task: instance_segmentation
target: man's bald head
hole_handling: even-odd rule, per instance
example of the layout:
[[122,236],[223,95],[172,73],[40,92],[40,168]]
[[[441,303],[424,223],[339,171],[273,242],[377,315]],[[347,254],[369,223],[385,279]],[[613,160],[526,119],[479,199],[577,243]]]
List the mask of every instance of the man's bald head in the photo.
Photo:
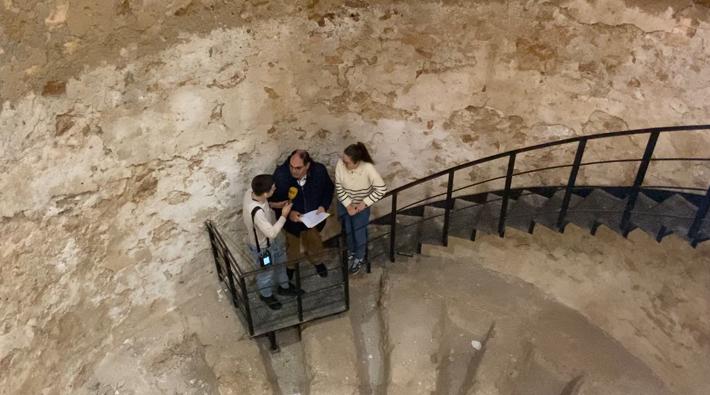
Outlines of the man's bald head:
[[289,158],[289,167],[291,174],[294,178],[299,179],[303,178],[307,173],[311,163],[311,159],[309,154],[306,150],[298,149],[292,152]]

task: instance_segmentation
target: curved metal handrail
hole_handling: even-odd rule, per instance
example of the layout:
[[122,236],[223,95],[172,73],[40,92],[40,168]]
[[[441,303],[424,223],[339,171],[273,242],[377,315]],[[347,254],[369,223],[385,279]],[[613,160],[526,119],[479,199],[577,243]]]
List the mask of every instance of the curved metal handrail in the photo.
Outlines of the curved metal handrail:
[[592,135],[578,136],[570,138],[548,142],[495,154],[452,167],[400,186],[386,193],[384,197],[387,197],[415,186],[427,181],[470,167],[495,160],[508,157],[513,154],[518,154],[522,153],[550,147],[584,141],[588,141],[614,137],[649,134],[654,133],[681,132],[686,132],[706,130],[710,130],[710,124],[704,124],[700,125],[674,126],[638,129],[623,131],[606,132]]
[[[583,162],[578,165],[581,167],[601,164],[624,163],[642,162],[643,158],[629,158],[625,159],[603,160],[600,161]],[[573,167],[573,163],[565,164],[532,169],[513,173],[513,176],[517,176],[536,173],[551,170]],[[673,157],[669,158],[651,158],[650,162],[677,161],[693,161],[710,162],[710,158],[692,157]],[[419,205],[429,200],[440,197],[445,196],[447,192],[442,192],[408,204],[398,209],[399,212]],[[479,185],[498,180],[505,179],[505,175],[480,181],[453,189],[452,192],[456,192]],[[701,188],[692,188],[670,187],[675,189],[705,190]]]
[[[620,228],[627,232],[631,227],[631,213],[635,205],[645,176],[651,162],[658,161],[698,161],[707,162],[709,158],[690,158],[676,157],[656,158],[652,157],[661,133],[704,131],[710,130],[710,125],[689,125],[638,129],[603,133],[593,135],[581,136],[543,143],[496,154],[455,166],[405,184],[388,192],[385,196],[391,198],[390,223],[390,260],[394,261],[394,253],[396,241],[396,217],[399,212],[433,199],[446,195],[442,241],[446,246],[454,192],[492,181],[505,179],[505,187],[501,202],[501,212],[499,217],[498,232],[503,237],[505,230],[507,209],[513,178],[518,175],[535,173],[552,169],[571,168],[562,203],[557,220],[557,226],[561,231],[564,227],[565,220],[580,167],[609,163],[639,163],[638,169],[621,219]],[[582,158],[588,141],[633,135],[648,135],[643,157],[639,159],[631,158],[583,162]],[[556,146],[576,143],[575,159],[573,163],[515,172],[515,162],[518,154]],[[492,178],[454,189],[454,176],[456,172],[481,164],[504,158],[508,159],[506,175]],[[409,189],[442,176],[448,176],[446,193],[441,193],[421,199],[402,208],[397,207],[398,194]],[[688,236],[696,244],[699,229],[710,204],[710,187],[706,194],[706,199],[691,226]],[[694,187],[683,187],[679,190],[701,190]]]

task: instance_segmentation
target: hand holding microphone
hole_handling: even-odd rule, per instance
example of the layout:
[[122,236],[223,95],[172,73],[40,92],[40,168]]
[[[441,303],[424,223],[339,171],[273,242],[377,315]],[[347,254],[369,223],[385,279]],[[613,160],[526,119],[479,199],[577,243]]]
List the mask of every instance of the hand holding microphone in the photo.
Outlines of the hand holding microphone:
[[295,187],[290,187],[288,191],[288,198],[291,202],[295,199],[298,194],[298,189]]
[[[298,194],[298,189],[295,187],[290,187],[288,191],[289,207],[290,209],[290,206]],[[300,222],[301,220],[301,215],[299,212],[295,211],[290,211],[289,217],[288,217],[290,221],[295,222]]]
[[292,205],[293,204],[289,202],[284,205],[281,212],[281,216],[287,218],[288,218],[291,211]]

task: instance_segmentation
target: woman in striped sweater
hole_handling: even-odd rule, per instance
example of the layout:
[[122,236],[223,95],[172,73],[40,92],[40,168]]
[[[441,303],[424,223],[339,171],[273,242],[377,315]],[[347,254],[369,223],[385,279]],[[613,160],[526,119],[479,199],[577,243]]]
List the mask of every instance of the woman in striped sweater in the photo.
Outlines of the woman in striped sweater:
[[346,235],[349,254],[349,267],[351,273],[358,273],[366,256],[368,235],[367,230],[370,211],[369,207],[384,196],[386,191],[386,186],[380,175],[375,168],[372,158],[363,143],[359,142],[347,147],[336,166],[335,177],[336,190],[338,201],[338,214],[342,221]]

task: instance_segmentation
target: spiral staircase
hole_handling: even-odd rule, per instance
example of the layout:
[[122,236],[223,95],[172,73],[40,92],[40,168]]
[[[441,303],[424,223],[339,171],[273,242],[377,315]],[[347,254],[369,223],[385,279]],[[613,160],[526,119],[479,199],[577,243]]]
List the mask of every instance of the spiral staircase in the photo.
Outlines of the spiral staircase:
[[[289,319],[273,320],[264,308],[260,320],[250,311],[256,304],[249,274],[224,263],[224,252],[216,251],[221,237],[213,224],[208,224],[219,275],[233,296],[233,302],[252,336],[267,334],[272,348],[276,350],[275,333],[280,330],[282,353],[267,357],[279,391],[321,393],[581,394],[629,394],[702,393],[702,388],[675,386],[578,313],[551,299],[529,284],[466,262],[449,244],[475,243],[483,234],[504,237],[509,229],[533,234],[540,229],[562,233],[572,224],[578,234],[580,229],[595,235],[602,227],[623,237],[638,229],[660,242],[672,234],[694,247],[710,239],[710,194],[706,170],[697,170],[710,162],[710,157],[661,156],[658,141],[687,138],[705,141],[708,124],[604,133],[536,145],[483,158],[442,171],[392,190],[374,209],[381,214],[369,223],[368,274],[351,279],[345,269],[342,238],[338,235],[325,242],[333,248],[324,258],[332,274],[327,282],[319,282],[310,268],[300,267],[296,280],[307,294],[291,301],[281,314]],[[643,139],[641,158],[584,159],[592,144],[621,138]],[[611,165],[633,166],[629,182],[610,185],[594,185],[586,169]],[[539,167],[528,167],[522,157],[533,157],[546,150],[574,152],[573,162]],[[488,165],[503,172],[484,179],[471,175]],[[651,174],[670,162],[675,165],[673,174]],[[669,185],[657,185],[648,180],[670,179]],[[554,184],[562,170],[566,182]],[[262,328],[254,332],[255,319]],[[557,177],[544,178],[553,170]]]

